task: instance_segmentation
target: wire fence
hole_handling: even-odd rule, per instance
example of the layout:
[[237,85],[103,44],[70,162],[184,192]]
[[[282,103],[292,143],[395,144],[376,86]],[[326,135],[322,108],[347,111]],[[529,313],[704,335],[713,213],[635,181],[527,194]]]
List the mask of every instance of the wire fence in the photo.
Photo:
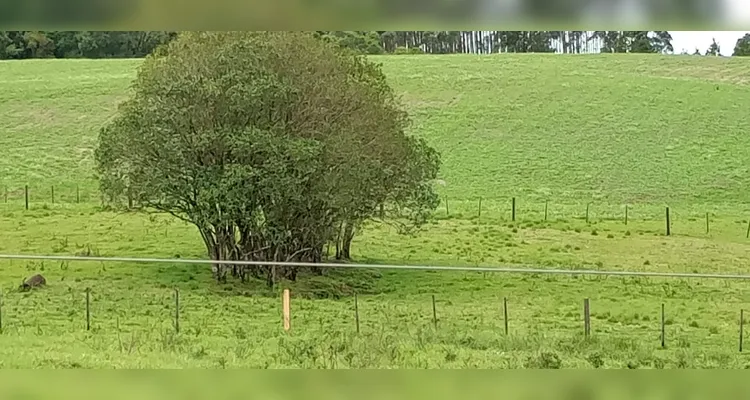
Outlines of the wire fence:
[[0,254],[0,260],[37,260],[60,261],[98,262],[154,263],[179,264],[225,265],[260,266],[307,267],[329,268],[366,269],[440,271],[453,271],[495,273],[545,275],[577,275],[608,276],[643,277],[712,279],[750,280],[750,274],[720,274],[668,272],[599,270],[540,268],[528,266],[502,267],[504,266],[490,267],[444,266],[432,265],[400,265],[378,264],[289,262],[266,261],[222,260],[171,258],[104,257],[65,256],[59,255],[26,255]]
[[[452,197],[446,194],[441,195],[441,204],[436,212],[437,216],[447,216],[471,218],[496,217],[511,220],[552,220],[562,218],[570,218],[594,220],[645,220],[662,218],[665,206],[670,206],[668,201],[660,204],[636,201],[628,202],[621,202],[606,198],[583,200],[590,195],[586,191],[574,195],[541,197],[537,195],[520,197],[516,196],[501,197],[483,196],[473,198],[459,197]],[[2,187],[2,202],[11,207],[60,204],[102,204],[103,199],[95,184],[82,185],[67,183],[59,185],[41,186],[19,185]],[[671,210],[676,217],[694,218],[701,217],[706,213],[711,217],[719,217],[723,214],[735,216],[746,220],[750,218],[750,203],[737,203],[697,202],[693,203],[676,197]]]
[[[502,335],[529,335],[541,332],[565,332],[583,337],[647,337],[657,348],[679,343],[684,347],[703,344],[742,351],[746,307],[741,301],[729,302],[713,312],[707,323],[685,310],[685,306],[667,298],[658,300],[651,296],[647,305],[640,298],[639,313],[615,311],[623,306],[603,295],[582,295],[572,302],[568,297],[565,304],[541,305],[530,299],[511,292],[465,304],[437,294],[425,293],[417,307],[414,302],[397,305],[398,301],[355,293],[336,303],[311,301],[291,295],[291,313],[288,317],[289,330],[323,332],[334,329],[359,333],[374,332],[386,325],[395,330],[411,325],[446,332],[471,334],[483,329]],[[71,309],[60,307],[56,311],[43,304],[44,292],[27,297],[8,292],[0,299],[0,332],[7,334],[35,331],[54,332],[65,326],[89,332],[117,332],[140,325],[168,326],[174,333],[203,331],[225,336],[235,334],[227,331],[231,321],[209,322],[220,303],[206,303],[205,294],[197,294],[189,290],[165,287],[149,294],[148,305],[136,297],[127,300],[125,294],[136,289],[118,287],[65,283],[76,305]],[[556,222],[580,227],[605,222],[622,224],[622,230],[645,229],[667,235],[696,235],[720,233],[750,239],[750,207],[732,204],[673,206],[646,204],[611,204],[603,202],[559,202],[537,198],[497,198],[455,199],[444,196],[436,214],[437,218],[468,220],[485,223],[501,223],[516,227]],[[484,267],[456,267],[440,265],[406,265],[229,261],[120,257],[94,257],[0,254],[0,260],[35,260],[40,261],[196,265],[221,264],[256,266],[314,267],[406,271],[456,272],[522,276],[541,283],[549,279],[577,278],[604,279],[611,277],[623,279],[710,280],[748,282],[750,274],[733,274],[576,269],[565,267],[540,268],[534,265],[503,265]],[[3,191],[5,210],[46,209],[69,205],[101,204],[100,196],[89,188],[67,185],[44,190],[27,187]],[[285,305],[277,298],[254,302],[237,295],[231,301],[246,310],[252,329],[269,333],[269,326],[283,333]],[[136,304],[144,309],[144,315],[131,317],[132,307],[122,304]],[[618,303],[626,303],[629,299],[621,298]],[[67,318],[68,325],[59,324]],[[331,321],[327,327],[321,321]]]
[[[710,304],[708,297],[717,295],[716,289],[701,284],[702,280],[724,281],[736,293],[744,292],[750,274],[664,273],[657,272],[540,268],[529,266],[466,267],[439,266],[240,261],[169,258],[95,257],[0,254],[0,260],[113,264],[180,265],[236,264],[249,266],[322,267],[331,268],[474,274],[476,281],[488,281],[506,274],[537,288],[532,292],[512,284],[503,286],[497,294],[485,290],[480,297],[456,297],[437,288],[432,293],[417,289],[406,297],[354,292],[336,300],[301,297],[282,286],[260,298],[243,294],[241,285],[213,285],[207,281],[186,278],[184,282],[173,282],[176,287],[142,280],[159,272],[155,269],[142,270],[140,278],[130,278],[132,274],[120,275],[115,268],[91,281],[91,273],[50,272],[51,280],[46,288],[28,292],[7,290],[0,294],[0,334],[9,335],[87,333],[91,335],[115,337],[119,342],[121,333],[152,329],[161,343],[180,341],[171,336],[236,338],[284,336],[296,332],[305,337],[343,332],[372,339],[390,331],[417,338],[415,346],[424,340],[436,340],[440,343],[475,348],[490,346],[476,341],[491,334],[494,345],[508,338],[503,346],[528,346],[511,338],[535,336],[548,340],[565,336],[622,346],[625,340],[638,340],[641,345],[655,349],[707,346],[727,352],[744,352],[745,303],[734,297]],[[630,293],[629,297],[599,289],[607,283],[609,288],[622,287],[640,290],[648,286],[644,294]],[[569,288],[572,279],[579,288],[562,295],[556,289],[540,290],[545,284]],[[667,293],[660,295],[661,290],[682,290],[687,297]],[[224,291],[235,286],[233,293]]]
[[65,184],[43,187],[26,185],[18,186],[11,186],[7,185],[2,188],[2,202],[10,206],[23,207],[28,210],[35,205],[89,204],[93,202],[101,204],[102,200],[101,196],[92,189],[90,185]]
[[[569,198],[559,200],[530,197],[455,199],[442,195],[440,205],[433,215],[437,220],[455,220],[486,224],[506,224],[510,229],[555,227],[564,230],[574,230],[579,233],[583,230],[591,230],[592,235],[597,235],[598,224],[605,224],[604,230],[620,230],[626,235],[662,234],[668,236],[676,235],[694,237],[722,237],[735,240],[750,240],[750,204],[712,203],[681,203],[674,206],[642,203],[628,204],[614,204],[605,199],[585,202]],[[103,197],[90,186],[65,184],[44,189],[27,185],[20,188],[5,186],[1,205],[7,210],[45,210],[82,206],[104,206]],[[613,238],[615,233],[610,231],[606,237]],[[127,206],[134,207],[131,199]]]

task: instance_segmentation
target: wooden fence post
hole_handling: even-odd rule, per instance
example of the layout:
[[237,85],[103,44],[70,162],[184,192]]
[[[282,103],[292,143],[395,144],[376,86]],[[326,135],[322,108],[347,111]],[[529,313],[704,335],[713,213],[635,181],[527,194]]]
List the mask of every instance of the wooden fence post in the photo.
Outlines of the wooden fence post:
[[435,295],[432,295],[432,301],[433,317],[433,321],[435,329],[437,329],[437,321],[436,308],[436,304]]
[[548,218],[548,200],[545,200],[544,217],[544,221],[546,222]]
[[706,212],[706,233],[707,235],[710,231],[709,224],[710,223],[709,218],[709,214],[710,213]]
[[588,225],[589,222],[589,213],[590,203],[587,203],[586,207],[586,211],[585,220]]
[[85,294],[86,296],[86,331],[90,331],[91,326],[90,319],[90,288],[86,288]]
[[478,220],[481,220],[482,204],[482,197],[479,198],[478,211]]
[[25,209],[28,210],[29,210],[29,190],[28,185],[25,185]]
[[507,297],[504,297],[503,300],[504,321],[504,323],[505,333],[507,337],[509,331],[508,320],[508,312],[507,301]]
[[283,324],[284,330],[288,332],[291,328],[290,307],[290,293],[289,289],[283,289],[282,300]]
[[744,327],[744,311],[742,308],[740,311],[740,317],[739,338],[739,352],[743,352],[743,347],[744,331],[743,333]]
[[179,323],[180,316],[180,312],[179,293],[179,289],[175,287],[174,291],[175,299],[175,332],[178,333],[180,332],[180,321]]
[[661,347],[665,349],[665,306],[663,302],[661,305]]
[[360,331],[360,324],[358,308],[358,300],[356,292],[354,295],[355,315],[356,331],[359,335]]
[[670,211],[669,207],[666,207],[666,235],[669,236],[671,235],[671,226],[670,215]]
[[516,199],[514,196],[512,199],[512,221],[515,222],[516,220]]
[[51,203],[54,204],[55,202],[55,192],[54,185],[52,185],[51,188]]
[[585,297],[584,302],[584,329],[585,337],[588,338],[590,337],[590,308],[589,299]]

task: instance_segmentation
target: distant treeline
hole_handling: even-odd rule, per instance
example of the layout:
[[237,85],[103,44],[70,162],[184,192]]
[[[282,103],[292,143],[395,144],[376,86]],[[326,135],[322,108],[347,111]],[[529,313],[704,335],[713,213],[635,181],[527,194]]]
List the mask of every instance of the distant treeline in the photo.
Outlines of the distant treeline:
[[144,57],[161,44],[166,43],[176,37],[177,32],[157,31],[0,31],[0,59],[57,58],[135,58]]
[[[673,53],[672,36],[666,31],[316,31],[315,35],[319,38],[337,43],[341,46],[366,54],[402,54],[419,53],[440,54],[463,53],[483,54],[492,53],[547,53],[551,52],[568,53]],[[57,58],[140,58],[150,53],[158,46],[175,38],[179,32],[169,31],[0,31],[0,59]],[[738,44],[747,47],[750,38],[747,34]],[[705,54],[715,54],[717,47],[707,50]],[[735,51],[736,55],[745,55],[746,51]]]

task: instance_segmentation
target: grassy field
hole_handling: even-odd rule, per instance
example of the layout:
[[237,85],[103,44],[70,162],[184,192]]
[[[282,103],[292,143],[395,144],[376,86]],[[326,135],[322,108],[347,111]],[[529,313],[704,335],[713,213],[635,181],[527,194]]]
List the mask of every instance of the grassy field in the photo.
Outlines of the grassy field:
[[[710,57],[503,55],[499,56],[405,56],[377,58],[414,117],[414,133],[425,136],[443,154],[444,203],[432,224],[415,237],[400,237],[384,226],[371,226],[354,243],[355,258],[362,262],[481,266],[514,265],[611,270],[744,273],[750,260],[750,241],[745,237],[750,211],[746,106],[750,61]],[[233,367],[626,368],[745,368],[750,360],[738,351],[740,310],[750,304],[749,284],[741,281],[488,274],[457,272],[334,271],[326,278],[293,284],[293,330],[287,335],[281,329],[279,292],[266,290],[261,282],[215,286],[206,267],[194,266],[0,261],[0,286],[3,290],[0,367],[117,367]],[[92,157],[98,130],[125,97],[138,60],[0,62],[0,188],[7,188],[7,202],[0,200],[0,253],[67,254],[191,258],[204,257],[199,237],[191,227],[170,219],[99,211]],[[50,283],[45,290],[28,293],[14,292],[23,277],[41,271]],[[591,300],[592,338],[583,339],[582,299]],[[85,288],[91,288],[92,330],[85,331]],[[174,287],[180,290],[180,334],[174,330]],[[664,206],[671,206],[673,236],[665,237]],[[660,347],[662,303],[666,311],[666,349]],[[358,292],[361,333],[356,334],[353,292]],[[23,186],[30,185],[31,210],[24,210]],[[506,336],[502,300],[508,298],[509,332]],[[510,198],[517,198],[517,220],[511,221]],[[433,322],[432,295],[436,297],[437,327]],[[623,223],[626,203],[630,221]]]

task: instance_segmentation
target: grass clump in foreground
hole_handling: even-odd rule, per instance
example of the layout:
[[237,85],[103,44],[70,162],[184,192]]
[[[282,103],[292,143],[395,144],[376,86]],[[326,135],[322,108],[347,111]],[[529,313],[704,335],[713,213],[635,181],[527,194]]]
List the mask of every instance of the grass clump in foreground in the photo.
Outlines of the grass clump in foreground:
[[[434,56],[378,58],[393,87],[402,95],[415,119],[414,129],[443,154],[443,200],[450,204],[416,237],[401,237],[386,227],[373,224],[354,240],[354,258],[365,262],[484,266],[513,264],[542,267],[671,272],[744,273],[749,261],[746,158],[744,105],[749,101],[744,77],[750,66],[746,60],[622,55],[583,56],[505,55],[488,57]],[[0,337],[0,365],[7,367],[339,367],[678,368],[743,368],[748,364],[738,350],[739,312],[750,301],[745,281],[427,272],[337,270],[322,279],[285,282],[272,292],[256,281],[215,285],[206,266],[2,261],[0,283],[3,293],[3,331]],[[0,158],[0,184],[9,188],[8,203],[0,202],[0,252],[202,258],[203,246],[195,229],[170,219],[100,212],[91,156],[97,132],[126,94],[139,60],[36,60],[0,64],[0,71],[14,79],[0,82],[4,158]],[[292,288],[292,333],[281,330],[279,287]],[[43,272],[49,287],[27,293],[14,292],[23,277]],[[582,299],[591,301],[592,338],[583,339]],[[92,288],[92,331],[85,332],[85,288]],[[175,286],[180,292],[180,334],[173,326]],[[356,334],[352,293],[358,293],[361,332]],[[665,237],[664,204],[672,210],[672,236]],[[662,302],[666,311],[666,350],[660,347]],[[23,185],[31,186],[31,211],[24,210]],[[502,300],[508,298],[509,335],[505,335]],[[510,197],[517,197],[517,221],[511,221]],[[432,316],[431,295],[436,295],[437,329]],[[629,224],[624,225],[624,204],[629,204]],[[706,233],[705,212],[710,212],[710,233]],[[82,204],[75,204],[76,188],[81,194]],[[56,204],[51,204],[51,186],[56,192]],[[584,218],[590,202],[589,224]]]

